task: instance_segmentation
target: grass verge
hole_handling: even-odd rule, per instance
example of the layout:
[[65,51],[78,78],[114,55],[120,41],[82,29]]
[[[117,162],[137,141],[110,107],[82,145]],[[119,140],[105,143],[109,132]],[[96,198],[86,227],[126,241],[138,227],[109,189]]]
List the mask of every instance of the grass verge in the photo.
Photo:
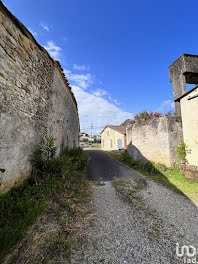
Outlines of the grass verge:
[[153,180],[154,181],[163,185],[181,194],[185,195],[194,202],[198,202],[198,180],[186,179],[183,172],[177,166],[169,168],[164,165],[159,163],[149,162],[135,161],[129,154],[125,153],[120,154],[111,152],[107,152],[110,156],[122,163],[132,168]]
[[[41,252],[34,256],[39,256],[39,263],[46,263],[49,256],[46,252],[54,252],[52,249],[52,244],[56,252],[62,251],[69,253],[71,246],[71,233],[70,224],[74,222],[74,218],[82,213],[82,206],[87,202],[90,197],[90,193],[89,184],[86,175],[86,167],[88,159],[88,155],[80,149],[69,150],[65,150],[60,157],[56,157],[52,156],[47,158],[43,158],[44,150],[38,149],[32,158],[33,168],[33,173],[32,177],[19,186],[14,188],[4,195],[0,197],[0,263],[2,263],[8,253],[10,253],[14,246],[25,237],[28,229],[40,215],[46,214],[49,216],[53,211],[53,217],[57,218],[54,222],[59,223],[55,233],[54,243],[48,243],[51,237],[47,241],[46,250],[42,250],[43,260],[40,262]],[[10,263],[17,263],[18,257],[15,256]],[[32,258],[30,262],[27,261],[23,263],[38,263]]]

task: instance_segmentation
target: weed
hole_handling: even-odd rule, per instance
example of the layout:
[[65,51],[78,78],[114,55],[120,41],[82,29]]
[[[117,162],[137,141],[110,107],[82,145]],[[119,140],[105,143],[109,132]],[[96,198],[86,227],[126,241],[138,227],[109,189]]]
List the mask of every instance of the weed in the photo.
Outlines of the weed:
[[183,142],[185,141],[181,141],[181,142],[176,149],[178,156],[179,159],[181,163],[185,163],[187,162],[186,155],[188,153],[186,153],[188,146]]
[[124,187],[122,186],[131,187],[132,185],[132,181],[128,180],[120,179],[115,179],[112,183],[113,186],[116,187]]
[[[59,196],[59,194],[67,192],[72,196],[79,199],[86,200],[85,196],[89,197],[88,186],[88,182],[86,176],[86,167],[88,159],[88,155],[78,148],[72,150],[66,149],[59,157],[55,157],[56,152],[56,148],[54,145],[54,139],[50,137],[46,137],[46,143],[44,147],[38,147],[31,157],[32,167],[32,177],[19,186],[12,189],[4,195],[0,197],[0,264],[4,260],[5,256],[9,253],[11,249],[17,242],[23,238],[28,228],[45,209],[48,205],[48,202],[54,197]],[[72,207],[71,212],[73,215],[76,209]],[[69,248],[69,239],[66,244],[66,248]],[[59,213],[61,218],[63,216],[61,210]],[[65,203],[69,203],[68,199]],[[66,219],[64,223],[68,223]]]
[[92,184],[96,186],[104,186],[106,184],[104,182],[98,181],[93,181]]

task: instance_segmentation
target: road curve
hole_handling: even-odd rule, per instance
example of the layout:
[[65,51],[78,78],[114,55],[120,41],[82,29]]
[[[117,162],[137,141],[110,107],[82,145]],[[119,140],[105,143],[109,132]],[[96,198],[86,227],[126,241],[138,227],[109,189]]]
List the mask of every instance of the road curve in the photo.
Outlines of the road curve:
[[131,169],[115,160],[109,156],[109,155],[102,151],[98,150],[87,150],[88,154],[89,152],[89,157],[90,157],[87,170],[88,170],[88,179],[91,181],[111,181],[115,179],[116,178],[120,178],[124,179],[133,180],[139,178],[140,178],[140,176],[136,171]]

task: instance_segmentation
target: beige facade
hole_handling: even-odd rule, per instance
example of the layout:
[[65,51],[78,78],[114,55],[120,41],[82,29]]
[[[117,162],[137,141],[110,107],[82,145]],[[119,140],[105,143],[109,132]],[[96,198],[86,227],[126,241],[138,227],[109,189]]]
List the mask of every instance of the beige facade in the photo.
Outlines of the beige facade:
[[181,99],[180,98],[183,129],[184,142],[187,144],[188,148],[187,154],[187,158],[189,165],[191,165],[198,166],[198,87],[194,88],[191,92],[187,93]]
[[107,126],[101,133],[101,149],[107,151],[117,150],[122,149],[126,149],[126,139],[125,128],[117,126]]

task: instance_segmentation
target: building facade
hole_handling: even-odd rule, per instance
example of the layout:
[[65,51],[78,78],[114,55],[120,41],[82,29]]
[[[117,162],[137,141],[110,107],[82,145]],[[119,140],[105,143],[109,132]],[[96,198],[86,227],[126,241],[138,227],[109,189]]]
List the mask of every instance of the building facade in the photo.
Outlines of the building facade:
[[[198,55],[184,54],[180,57],[169,67],[170,79],[173,85],[174,94],[175,100],[175,104],[179,110],[176,114],[180,114],[182,119],[183,137],[184,142],[186,145],[186,152],[187,164],[185,173],[186,177],[193,178],[198,178],[198,85]],[[193,84],[197,84],[194,88],[189,91],[186,90],[186,83]]]
[[118,126],[108,125],[110,126],[106,126],[101,133],[101,149],[107,151],[119,150],[126,149],[126,127],[122,126]]
[[186,157],[189,165],[191,165],[198,166],[198,86],[197,86],[182,96],[179,100],[181,107],[182,124],[183,128],[183,133],[184,141],[187,146],[187,155]]

